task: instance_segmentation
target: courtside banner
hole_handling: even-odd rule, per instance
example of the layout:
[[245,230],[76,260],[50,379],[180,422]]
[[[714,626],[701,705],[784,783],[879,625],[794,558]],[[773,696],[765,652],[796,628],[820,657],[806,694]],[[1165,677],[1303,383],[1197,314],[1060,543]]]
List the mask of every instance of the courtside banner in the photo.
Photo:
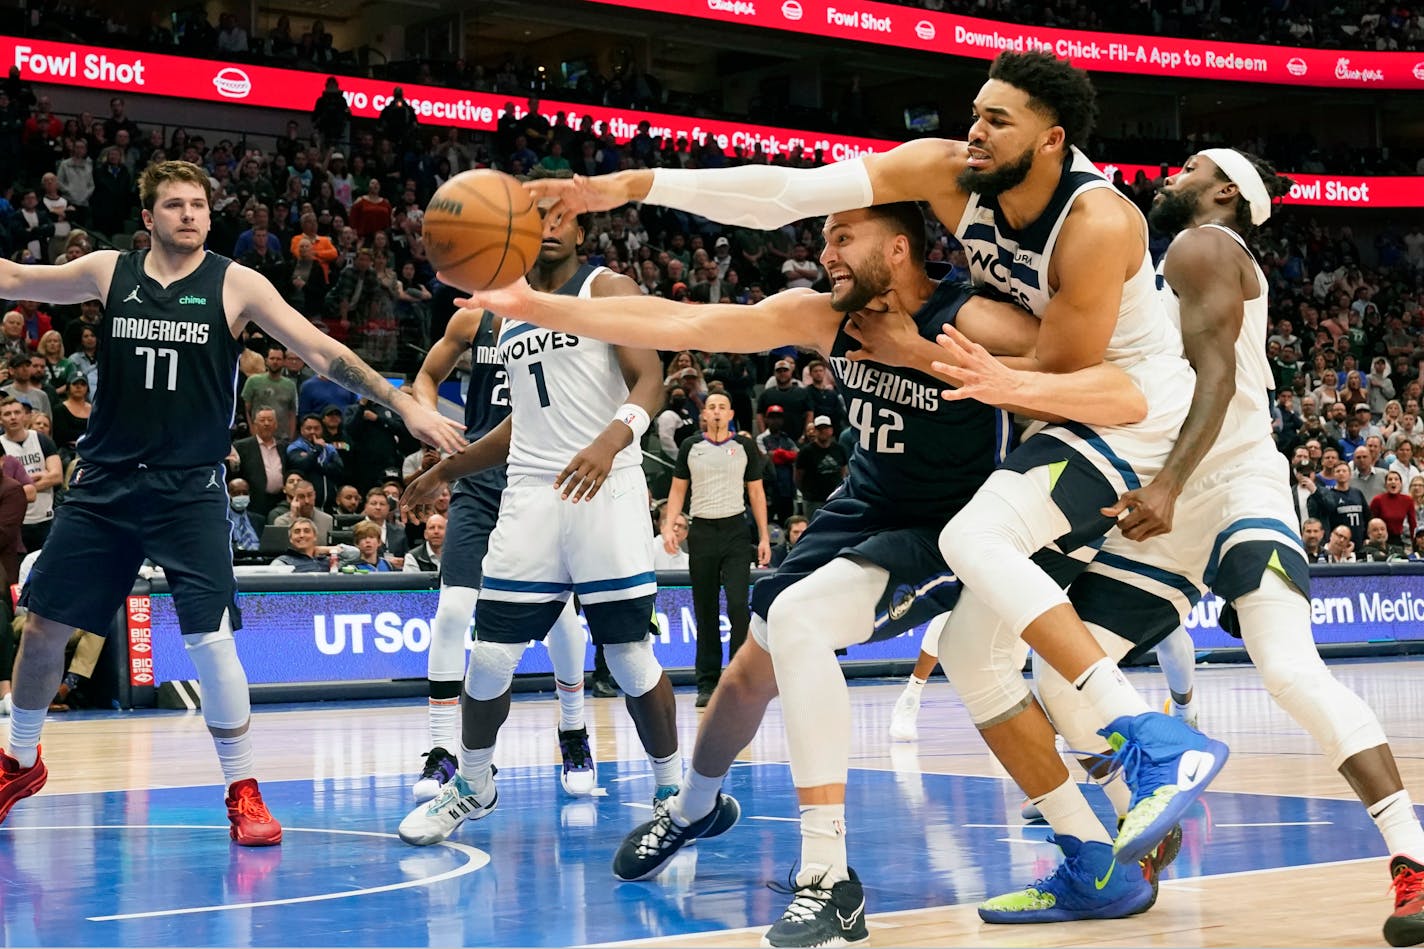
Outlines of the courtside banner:
[[[245,627],[235,635],[238,651],[251,683],[325,682],[425,678],[431,619],[438,603],[438,591],[345,590],[337,591],[238,594]],[[1323,645],[1424,640],[1424,574],[1360,575],[1314,575],[1311,609],[1316,641]],[[196,674],[187,658],[170,594],[128,598],[130,662],[138,685],[192,679]],[[661,586],[655,603],[660,634],[653,639],[655,654],[666,669],[689,669],[694,666],[696,629],[689,586]],[[1221,602],[1210,594],[1192,612],[1185,623],[1199,649],[1238,648],[1242,644],[1219,628]],[[889,640],[850,648],[849,660],[912,660],[917,657],[924,627]],[[524,652],[517,673],[552,673],[547,651],[537,644]],[[724,611],[719,618],[721,637],[726,642],[730,625]],[[592,644],[587,649],[586,668],[592,669]]]
[[1037,27],[935,12],[871,0],[593,0],[609,5],[971,58],[991,59],[1003,50],[1046,50],[1089,70],[1143,75],[1335,88],[1424,90],[1424,53],[1332,50],[1193,40]]
[[[431,621],[438,603],[438,591],[340,591],[238,594],[245,627],[236,634],[238,653],[252,683],[328,682],[426,678]],[[145,598],[152,606],[139,619],[147,622],[142,645],[150,650],[134,657],[149,661],[150,684],[196,677],[185,652],[171,595],[155,594]],[[696,631],[690,587],[664,586],[658,589],[656,608],[660,634],[653,639],[654,652],[664,668],[693,668],[695,659]],[[915,659],[924,628],[912,634],[850,649],[851,660]],[[515,673],[552,673],[552,666],[546,648],[536,644],[525,651]],[[730,624],[724,610],[720,616],[721,639],[728,641]],[[131,606],[129,620],[132,653],[136,620]],[[593,669],[593,646],[587,645],[586,668]]]
[[[0,36],[0,61],[19,68],[23,79],[106,90],[222,102],[309,113],[324,86],[326,74],[158,54],[130,52]],[[770,156],[801,156],[819,148],[827,160],[840,161],[891,149],[897,141],[751,125],[707,119],[543,100],[540,112],[550,119],[563,111],[571,122],[584,117],[605,124],[620,142],[631,138],[645,120],[651,135],[700,141],[709,134],[725,150],[743,148],[749,155],[758,145]],[[1288,173],[1298,182],[1289,203],[1316,206],[1359,208],[1424,207],[1424,180],[1416,177],[1355,177]],[[510,98],[493,94],[407,84],[402,88],[423,124],[436,128],[452,126],[483,131],[494,130]],[[353,77],[338,77],[354,117],[375,118],[387,104],[394,84]],[[1153,178],[1159,173],[1156,166],[1104,164],[1105,171],[1121,169],[1130,182],[1139,168]],[[514,103],[517,118],[527,113],[523,102]]]

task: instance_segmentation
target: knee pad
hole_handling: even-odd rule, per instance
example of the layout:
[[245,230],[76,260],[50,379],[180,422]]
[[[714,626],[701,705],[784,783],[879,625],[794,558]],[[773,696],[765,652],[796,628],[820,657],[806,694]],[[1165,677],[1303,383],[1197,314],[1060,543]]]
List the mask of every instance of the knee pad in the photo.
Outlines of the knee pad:
[[515,669],[528,643],[513,644],[477,641],[472,649],[465,679],[465,691],[470,698],[479,701],[491,701],[503,695],[510,687]]
[[1375,713],[1361,698],[1337,680],[1320,657],[1311,632],[1309,604],[1302,594],[1275,574],[1267,570],[1258,589],[1234,601],[1243,641],[1270,694],[1321,746],[1332,769],[1337,769],[1354,754],[1388,743]]
[[889,578],[888,570],[873,564],[844,557],[838,557],[786,588],[771,605],[766,618],[770,650],[773,656],[797,645],[790,640],[808,642],[814,648],[841,649],[867,641],[874,633],[876,606],[883,595]]
[[239,729],[246,725],[250,717],[250,698],[247,677],[238,657],[229,621],[225,614],[221,627],[216,631],[183,635],[185,649],[197,672],[202,694],[202,710],[205,722],[212,728]]
[[1021,672],[1025,648],[1020,639],[969,590],[965,590],[950,616],[941,636],[938,653],[943,670],[963,702],[975,725],[982,730],[1004,721],[1028,707],[1032,696]]
[[974,497],[942,530],[938,545],[945,562],[963,585],[977,594],[1007,624],[1011,635],[1019,635],[1034,619],[1069,600],[1061,585],[1030,557],[1072,529],[1066,517],[1031,475],[1002,470],[996,471]]
[[1052,504],[1045,524],[1034,526],[1025,516],[1025,512],[1036,512],[1045,507],[1046,496],[1029,475],[1003,470],[995,472],[969,503],[948,522],[940,536],[940,548],[947,564],[963,579],[964,573],[987,572],[995,570],[995,559],[986,552],[998,548],[1007,548],[1022,556],[1029,556],[1068,530],[1068,523]]
[[612,676],[628,697],[637,698],[646,694],[654,688],[662,678],[663,670],[654,655],[650,638],[646,637],[636,642],[604,645],[604,656]]
[[428,678],[435,681],[459,681],[464,673],[466,645],[478,596],[477,588],[442,585],[436,612],[431,624],[431,637],[427,660]]

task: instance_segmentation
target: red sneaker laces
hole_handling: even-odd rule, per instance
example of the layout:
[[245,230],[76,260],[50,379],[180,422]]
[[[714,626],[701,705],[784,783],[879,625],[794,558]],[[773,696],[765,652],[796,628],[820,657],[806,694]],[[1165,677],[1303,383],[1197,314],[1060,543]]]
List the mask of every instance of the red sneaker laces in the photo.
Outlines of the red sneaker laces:
[[1396,908],[1401,909],[1413,901],[1424,898],[1424,872],[1417,871],[1404,867],[1394,875],[1391,884],[1395,894]]
[[243,816],[259,821],[268,822],[272,820],[270,813],[261,797],[260,792],[253,788],[244,788],[239,793],[234,802],[235,809]]

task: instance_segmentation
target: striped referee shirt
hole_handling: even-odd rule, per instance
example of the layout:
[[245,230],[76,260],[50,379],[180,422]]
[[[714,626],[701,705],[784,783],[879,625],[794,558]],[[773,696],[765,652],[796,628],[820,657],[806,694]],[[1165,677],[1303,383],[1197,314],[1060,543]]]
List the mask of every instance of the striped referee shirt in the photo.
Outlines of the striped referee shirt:
[[740,514],[745,510],[744,484],[762,479],[762,457],[749,435],[739,433],[719,442],[711,441],[705,434],[687,439],[681,445],[674,473],[674,477],[690,481],[691,514],[694,519],[720,519]]

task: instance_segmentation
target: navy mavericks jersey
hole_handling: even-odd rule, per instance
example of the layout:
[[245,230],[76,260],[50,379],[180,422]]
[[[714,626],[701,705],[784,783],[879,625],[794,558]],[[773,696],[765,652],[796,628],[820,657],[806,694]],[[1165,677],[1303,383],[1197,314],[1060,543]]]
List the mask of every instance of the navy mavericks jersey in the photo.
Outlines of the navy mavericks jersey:
[[99,324],[98,385],[90,422],[77,447],[83,460],[113,467],[186,468],[220,464],[231,448],[230,430],[234,417],[241,344],[233,338],[222,303],[224,280],[230,259],[208,252],[194,272],[164,288],[143,271],[147,250],[120,253],[105,304],[105,317]]
[[[494,328],[495,314],[485,310],[471,345],[471,368],[465,400],[465,436],[472,443],[495,428],[510,415],[510,391],[506,371],[497,351],[497,335]],[[452,493],[477,492],[485,488],[501,493],[506,483],[506,468],[501,466],[458,479]]]
[[[830,365],[848,407],[849,420],[858,437],[849,465],[848,482],[854,495],[884,508],[888,519],[915,523],[949,517],[961,509],[1013,446],[1014,432],[1007,413],[972,400],[946,401],[939,396],[946,383],[922,372],[868,361],[853,362],[844,355],[861,347],[844,329],[844,321],[831,350]],[[970,284],[943,281],[914,317],[923,337],[934,341],[944,323],[953,323],[961,305],[974,294]]]

